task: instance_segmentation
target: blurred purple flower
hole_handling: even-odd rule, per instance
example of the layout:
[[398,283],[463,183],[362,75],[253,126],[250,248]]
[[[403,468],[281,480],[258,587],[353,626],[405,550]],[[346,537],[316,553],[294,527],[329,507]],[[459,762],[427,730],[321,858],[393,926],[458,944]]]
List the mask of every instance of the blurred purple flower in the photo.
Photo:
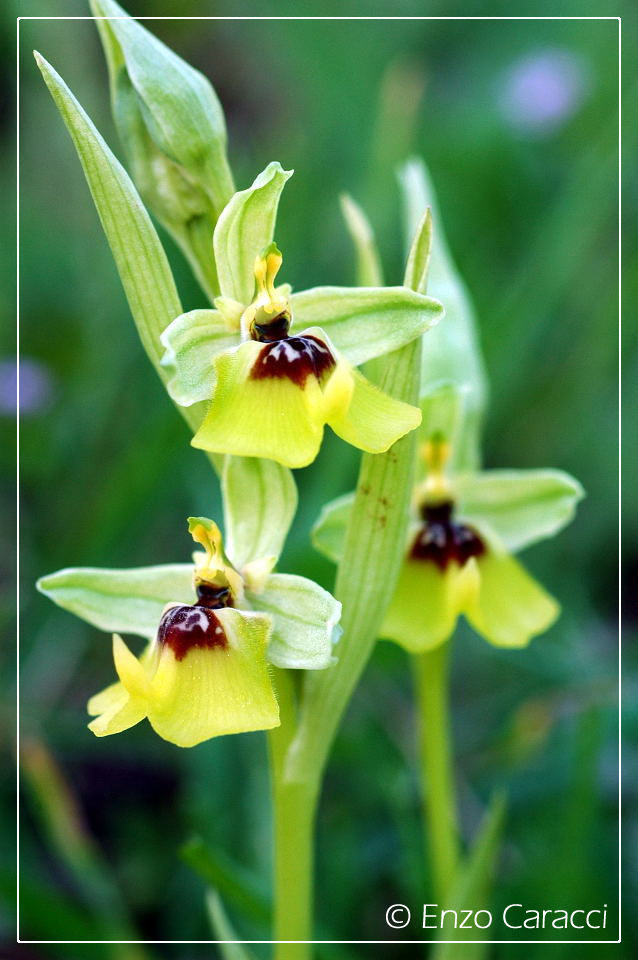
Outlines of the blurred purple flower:
[[534,136],[549,134],[555,131],[572,117],[583,103],[590,86],[590,72],[586,61],[578,54],[567,49],[549,49],[545,48],[523,57],[514,62],[505,73],[500,93],[501,110],[508,124],[517,131]]
[[[51,399],[53,392],[53,382],[50,374],[42,363],[32,358],[22,357],[19,361],[20,387],[20,415],[32,415],[41,412],[47,405]],[[5,359],[0,361],[0,415],[10,415],[15,413],[17,408],[17,369],[15,360]]]

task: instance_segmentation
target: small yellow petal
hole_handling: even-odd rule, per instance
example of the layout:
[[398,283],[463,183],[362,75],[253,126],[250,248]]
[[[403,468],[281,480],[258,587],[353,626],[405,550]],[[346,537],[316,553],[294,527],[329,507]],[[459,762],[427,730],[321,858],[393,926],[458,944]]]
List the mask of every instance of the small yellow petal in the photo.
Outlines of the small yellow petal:
[[466,614],[472,626],[492,644],[505,647],[521,647],[527,645],[532,637],[547,630],[558,617],[560,610],[558,603],[529,575],[518,561],[500,549],[490,547],[484,555],[477,559],[481,580],[480,592],[475,603],[469,605]]
[[385,452],[400,438],[418,426],[421,421],[421,411],[416,407],[395,399],[384,393],[368,381],[356,370],[351,370],[354,381],[354,388],[349,406],[340,413],[336,412],[327,420],[329,425],[342,439],[363,450],[373,453]]
[[465,609],[467,603],[475,597],[478,587],[478,577],[475,564],[471,561],[461,568],[456,562],[450,562],[444,571],[431,561],[407,559],[402,566],[395,594],[386,614],[380,633],[381,637],[395,641],[410,652],[417,653],[432,649],[446,641],[454,631],[459,614]]
[[114,734],[127,729],[141,721],[146,715],[146,705],[143,700],[131,697],[122,683],[114,683],[90,699],[87,707],[89,714],[97,716],[88,725],[90,730],[98,737]]
[[133,655],[119,635],[113,634],[113,655],[117,674],[124,687],[131,696],[144,699],[149,693],[149,677],[142,663]]

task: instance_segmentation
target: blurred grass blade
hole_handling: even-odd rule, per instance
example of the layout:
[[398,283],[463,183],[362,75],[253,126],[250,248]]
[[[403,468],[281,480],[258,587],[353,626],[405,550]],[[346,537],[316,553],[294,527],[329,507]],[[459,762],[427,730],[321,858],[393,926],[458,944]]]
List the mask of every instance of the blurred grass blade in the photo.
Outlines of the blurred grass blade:
[[252,876],[244,869],[216,850],[205,844],[201,838],[196,837],[187,842],[180,850],[181,859],[211,886],[220,891],[226,901],[232,903],[248,917],[261,923],[270,924],[271,906],[268,898],[259,889]]
[[[477,911],[484,908],[487,903],[495,864],[499,853],[506,806],[505,793],[498,792],[493,795],[480,827],[472,848],[457,872],[447,907],[454,910],[471,909]],[[489,930],[473,929],[455,931],[454,936],[460,942],[466,939],[477,940],[482,936],[486,936],[486,942],[464,944],[462,954],[464,959],[479,960],[486,955],[489,944]],[[459,953],[456,943],[440,943],[432,949],[432,960],[457,960]],[[452,935],[449,930],[443,929],[439,932],[441,939],[446,938],[450,939]]]
[[382,268],[373,230],[369,221],[363,210],[353,199],[349,194],[344,193],[340,197],[340,207],[355,249],[356,261],[355,281],[357,286],[367,286],[380,287],[384,285]]
[[[86,827],[78,804],[67,781],[44,743],[31,739],[23,743],[21,753],[21,769],[31,794],[34,812],[41,825],[45,841],[57,860],[63,863],[75,882],[78,893],[94,915],[100,938],[116,940],[137,939],[138,935],[131,926],[123,899]],[[111,955],[119,960],[137,960],[147,955],[144,950],[134,945],[118,944],[111,951]]]
[[[209,890],[206,894],[206,905],[211,927],[216,937],[222,941],[238,940],[238,937],[224,909],[221,899],[215,890]],[[219,952],[223,960],[256,960],[256,955],[241,943],[218,942]]]

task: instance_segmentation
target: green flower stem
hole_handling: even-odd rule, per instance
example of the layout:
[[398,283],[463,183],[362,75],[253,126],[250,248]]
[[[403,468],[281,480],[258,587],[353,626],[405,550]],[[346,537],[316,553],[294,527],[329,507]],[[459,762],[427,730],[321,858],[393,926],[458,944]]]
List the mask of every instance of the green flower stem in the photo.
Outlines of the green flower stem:
[[[275,845],[275,940],[312,940],[313,848],[316,808],[326,761],[344,711],[372,651],[380,623],[393,592],[403,554],[415,461],[416,435],[414,431],[394,445],[385,455],[363,455],[356,495],[346,537],[343,558],[338,570],[335,594],[343,603],[342,625],[344,632],[338,645],[339,661],[327,670],[306,673],[297,718],[295,714],[290,674],[278,670],[276,676],[282,724],[269,734],[273,793]],[[422,342],[418,339],[385,358],[381,388],[395,397],[413,403],[417,400]],[[282,943],[277,946],[275,960],[307,960],[312,955],[309,943]]]
[[[296,722],[292,677],[289,671],[275,669],[275,680],[280,710],[281,726],[269,732],[274,839],[274,901],[275,911],[273,937],[275,941],[301,941],[311,939],[313,889],[313,846],[314,824],[318,793],[316,781],[296,782],[287,779],[285,773],[286,755],[295,732]],[[308,960],[311,954],[311,945],[306,943],[279,942],[275,950],[275,960]]]
[[459,839],[451,746],[451,736],[449,710],[448,642],[433,650],[412,657],[416,702],[422,799],[424,807],[424,819],[426,846],[429,852],[435,895],[439,903],[447,903],[459,862]]

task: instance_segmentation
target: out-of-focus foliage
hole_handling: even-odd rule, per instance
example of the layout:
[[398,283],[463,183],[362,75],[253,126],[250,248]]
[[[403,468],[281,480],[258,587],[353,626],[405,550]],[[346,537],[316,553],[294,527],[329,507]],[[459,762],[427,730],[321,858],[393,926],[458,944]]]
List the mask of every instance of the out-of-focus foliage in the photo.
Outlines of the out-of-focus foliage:
[[[451,248],[476,304],[491,390],[485,453],[486,467],[560,467],[578,477],[587,492],[576,521],[554,541],[531,548],[524,561],[564,605],[558,625],[523,652],[494,650],[466,631],[455,641],[453,691],[462,819],[468,835],[474,834],[492,789],[509,787],[505,848],[494,889],[494,913],[511,901],[542,907],[616,904],[616,847],[617,121],[617,25],[615,21],[158,21],[148,26],[211,79],[227,114],[230,161],[240,190],[273,158],[296,170],[281,203],[277,241],[286,252],[286,278],[297,288],[354,282],[354,262],[337,200],[343,190],[362,203],[376,228],[389,284],[400,282],[402,250],[395,166],[412,152],[424,154],[434,178]],[[29,744],[22,818],[22,937],[35,939],[102,938],[109,922],[151,939],[205,939],[211,936],[204,890],[216,884],[233,926],[245,937],[269,937],[264,914],[271,864],[264,739],[258,734],[222,738],[183,752],[152,736],[145,724],[116,739],[97,742],[86,729],[85,702],[111,675],[109,638],[50,605],[32,586],[38,576],[66,565],[125,566],[176,561],[186,515],[221,515],[217,483],[143,354],[76,158],[29,52],[36,46],[64,76],[116,153],[123,157],[109,113],[106,70],[92,21],[35,21],[21,22],[21,245],[23,402],[22,435],[22,725]],[[421,842],[409,671],[401,651],[385,643],[377,648],[336,744],[318,825],[318,936],[385,939],[384,909],[391,903],[421,904],[431,888]],[[308,534],[323,502],[353,487],[358,453],[330,436],[314,466],[299,473],[300,507],[281,565],[330,586],[334,569],[310,547]],[[177,248],[163,234],[185,310],[206,305]],[[91,956],[199,956],[204,947],[91,947]],[[188,1],[179,15],[242,13],[230,4]],[[32,946],[32,957],[86,957],[88,947]],[[50,819],[52,781],[70,804],[57,826]],[[543,947],[501,947],[496,957],[542,956]],[[10,372],[1,367],[0,401],[10,414]],[[201,854],[180,859],[179,849],[196,834]],[[11,423],[6,421],[1,460],[9,471]],[[137,15],[171,12],[147,0],[132,11]],[[71,854],[60,840],[60,829],[77,830]],[[2,873],[6,905],[12,899],[9,861]],[[34,0],[32,15],[62,12]],[[11,289],[10,269],[3,263],[3,299]],[[10,784],[3,794],[3,813],[12,816]],[[603,959],[612,947],[580,952]],[[63,13],[87,15],[76,0]],[[629,920],[626,946],[613,954],[631,956]],[[636,106],[636,89],[628,91],[627,111]],[[11,907],[2,921],[11,940]],[[260,14],[288,12],[265,4]],[[357,956],[382,956],[363,946]]]

